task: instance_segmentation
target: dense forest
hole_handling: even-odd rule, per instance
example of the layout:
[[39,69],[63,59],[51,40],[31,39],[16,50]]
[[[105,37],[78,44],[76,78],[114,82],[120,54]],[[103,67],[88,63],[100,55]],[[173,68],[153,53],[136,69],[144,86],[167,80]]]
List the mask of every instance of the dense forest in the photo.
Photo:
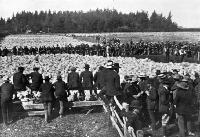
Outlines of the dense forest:
[[56,12],[48,11],[40,11],[30,12],[22,11],[21,13],[17,13],[10,18],[6,19],[0,18],[0,32],[17,33],[24,33],[28,32],[35,33],[41,32],[50,33],[63,33],[84,32],[88,33],[93,32],[133,32],[156,31],[177,31],[178,29],[177,24],[172,21],[172,16],[170,11],[168,17],[165,17],[161,14],[157,14],[155,10],[149,17],[148,12],[143,11],[139,12],[126,14],[119,12],[116,10],[105,9],[103,10],[97,9],[86,12],[78,11],[80,12],[63,11]]

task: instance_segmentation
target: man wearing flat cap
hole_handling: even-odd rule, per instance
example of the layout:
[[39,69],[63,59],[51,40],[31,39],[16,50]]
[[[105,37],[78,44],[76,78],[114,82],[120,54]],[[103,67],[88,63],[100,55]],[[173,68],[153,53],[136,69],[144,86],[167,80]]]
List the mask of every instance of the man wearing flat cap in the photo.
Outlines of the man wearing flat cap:
[[[93,85],[93,75],[91,71],[89,71],[90,66],[88,65],[90,64],[85,64],[85,71],[81,72],[80,76],[80,80],[82,88],[83,91],[86,92],[89,90],[90,92],[90,97],[92,95]],[[87,98],[88,99],[91,97]]]
[[6,126],[12,118],[11,116],[12,112],[12,98],[14,94],[15,93],[13,83],[12,85],[9,81],[9,79],[6,75],[5,77],[3,77],[4,82],[1,86],[0,88],[1,94],[1,107],[3,120],[3,124]]

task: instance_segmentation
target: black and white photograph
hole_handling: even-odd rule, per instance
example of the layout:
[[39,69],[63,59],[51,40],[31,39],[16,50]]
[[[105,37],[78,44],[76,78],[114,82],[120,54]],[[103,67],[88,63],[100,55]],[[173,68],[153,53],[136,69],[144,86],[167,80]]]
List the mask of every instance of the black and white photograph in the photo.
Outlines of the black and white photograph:
[[0,137],[200,137],[200,12],[200,0],[195,0],[0,0],[0,125]]

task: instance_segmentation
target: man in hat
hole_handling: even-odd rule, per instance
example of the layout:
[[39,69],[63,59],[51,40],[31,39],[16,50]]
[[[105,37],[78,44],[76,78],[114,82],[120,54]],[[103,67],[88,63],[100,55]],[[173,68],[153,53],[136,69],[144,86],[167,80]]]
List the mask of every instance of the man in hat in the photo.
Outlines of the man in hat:
[[163,137],[166,137],[166,128],[167,124],[169,121],[171,101],[171,97],[170,93],[169,88],[170,81],[166,78],[162,80],[162,84],[160,85],[158,90],[159,100],[159,111],[162,116],[162,131]]
[[24,67],[20,67],[18,68],[18,72],[17,72],[13,75],[13,79],[14,87],[16,91],[25,91],[26,90],[26,86],[29,86],[29,83],[26,77],[23,73],[24,69]]
[[1,106],[3,121],[4,125],[6,126],[12,118],[11,116],[12,112],[12,98],[14,94],[15,90],[14,89],[13,83],[12,85],[9,81],[9,79],[6,75],[5,77],[3,77],[4,82],[1,86],[0,88],[1,94]]
[[118,74],[119,72],[119,68],[121,68],[119,65],[119,63],[114,63],[113,68],[113,70],[117,72]]
[[151,129],[154,131],[156,128],[156,114],[158,107],[157,105],[158,101],[158,94],[156,88],[154,86],[154,79],[148,79],[148,83],[147,87],[148,87],[146,91],[145,92],[147,96],[146,103],[147,103],[147,107],[149,114],[151,122]]
[[122,109],[121,114],[122,116],[126,117],[127,122],[126,120],[126,122],[128,129],[129,130],[133,128],[136,133],[137,130],[141,130],[142,126],[142,122],[140,121],[141,111],[142,106],[141,105],[139,101],[137,100],[133,100],[129,106],[129,108],[127,109]]
[[[113,97],[115,96],[119,96],[121,95],[120,90],[121,89],[120,86],[120,78],[118,74],[113,69],[113,63],[112,61],[108,61],[107,64],[106,69],[103,74],[103,86],[102,90],[99,94],[99,95],[105,102],[107,104],[111,103],[112,105]],[[106,96],[106,98],[104,98],[104,93]]]
[[55,90],[52,83],[50,83],[50,81],[48,80],[50,80],[49,76],[45,76],[44,81],[45,79],[45,83],[44,83],[40,86],[39,90],[41,93],[41,100],[44,106],[45,114],[45,121],[48,123],[50,119],[51,115],[52,107],[52,103],[54,100],[54,90]]
[[[176,107],[176,111],[178,115],[178,121],[179,133],[179,137],[185,137],[185,130],[186,130],[189,136],[194,136],[194,133],[191,132],[191,123],[192,109],[191,111],[192,103],[192,95],[190,91],[189,90],[189,85],[184,81],[183,81],[177,84],[177,91],[176,96],[174,100],[174,103]],[[185,123],[187,123],[187,128],[185,127]]]
[[38,67],[34,67],[33,70],[35,72],[31,72],[28,76],[29,77],[31,77],[32,81],[32,83],[30,83],[30,87],[32,91],[38,91],[40,87],[40,86],[43,82],[42,74],[41,74],[38,72],[39,68]]
[[[88,65],[90,64],[85,64],[85,71],[81,72],[80,76],[80,80],[82,88],[83,91],[86,92],[89,90],[90,92],[90,96],[92,95],[93,85],[93,75],[91,71],[89,71],[90,66]],[[89,97],[86,99],[90,99],[90,97]],[[87,92],[86,94],[88,94]]]
[[59,101],[60,107],[59,113],[60,117],[62,117],[64,113],[64,102],[66,101],[67,97],[65,90],[67,89],[66,83],[63,81],[61,75],[58,75],[57,77],[57,81],[52,85],[54,85],[55,93],[54,91],[55,98]]
[[68,75],[67,82],[68,80],[68,89],[71,90],[79,90],[80,88],[79,74],[76,72],[76,68],[74,66],[73,68],[72,66],[71,71]]

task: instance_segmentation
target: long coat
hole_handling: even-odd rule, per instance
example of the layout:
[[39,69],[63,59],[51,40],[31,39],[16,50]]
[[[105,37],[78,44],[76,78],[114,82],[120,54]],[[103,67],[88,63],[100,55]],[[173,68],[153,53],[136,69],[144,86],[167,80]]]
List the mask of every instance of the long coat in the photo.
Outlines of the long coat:
[[14,95],[14,88],[13,84],[9,83],[3,83],[0,88],[1,94],[1,101],[11,100],[12,98],[13,93]]
[[68,85],[69,89],[77,89],[78,90],[80,88],[79,75],[77,72],[70,72],[68,75]]
[[43,82],[42,74],[41,74],[38,72],[33,72],[28,75],[29,76],[30,76],[32,80],[32,84],[31,82],[30,86],[32,90],[37,90],[35,91],[39,90],[40,86]]
[[99,70],[96,74],[95,72],[94,79],[95,85],[98,89],[102,89],[103,87],[103,74],[104,70],[100,71]]
[[82,72],[81,71],[80,77],[80,81],[82,85],[82,88],[86,90],[92,89],[93,87],[93,75],[91,71],[87,70],[86,70]]
[[103,86],[104,84],[103,90],[107,91],[106,92],[106,95],[110,96],[121,95],[120,90],[120,77],[115,71],[108,69],[104,72],[104,73],[103,77],[104,75]]
[[51,82],[46,82],[44,83],[40,86],[39,92],[40,90],[41,94],[41,98],[42,102],[48,102],[49,101],[50,102],[54,100],[54,91],[53,84],[49,83]]
[[187,115],[192,113],[192,109],[191,111],[192,105],[192,95],[191,91],[183,89],[181,89],[179,88],[176,93],[176,96],[174,100],[174,104],[176,105],[176,112],[179,114],[185,114]]
[[159,100],[159,112],[163,113],[166,114],[164,113],[169,113],[170,104],[171,98],[170,91],[164,87],[162,86],[164,85],[160,85],[158,90]]
[[19,72],[18,72],[14,74],[13,77],[13,81],[15,90],[26,90],[26,87],[29,83],[26,77],[23,73]]

